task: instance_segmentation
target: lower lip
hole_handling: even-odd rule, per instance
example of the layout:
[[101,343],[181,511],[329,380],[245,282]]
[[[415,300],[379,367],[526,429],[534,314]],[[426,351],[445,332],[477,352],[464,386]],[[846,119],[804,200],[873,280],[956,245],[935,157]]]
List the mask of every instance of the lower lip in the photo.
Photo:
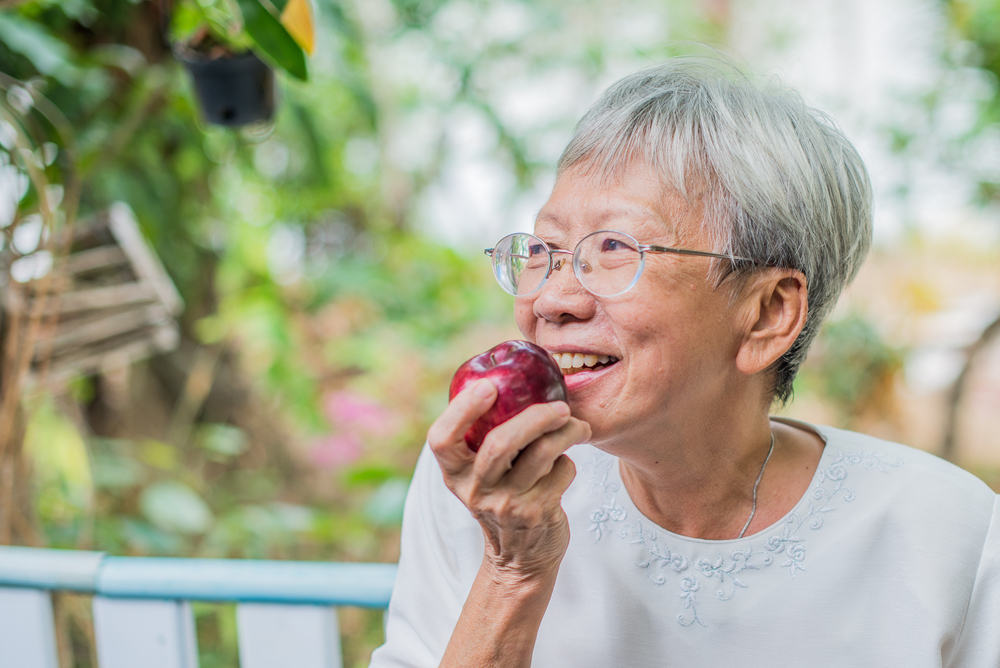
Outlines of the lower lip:
[[568,392],[571,393],[595,382],[617,367],[620,362],[591,371],[582,371],[563,376]]

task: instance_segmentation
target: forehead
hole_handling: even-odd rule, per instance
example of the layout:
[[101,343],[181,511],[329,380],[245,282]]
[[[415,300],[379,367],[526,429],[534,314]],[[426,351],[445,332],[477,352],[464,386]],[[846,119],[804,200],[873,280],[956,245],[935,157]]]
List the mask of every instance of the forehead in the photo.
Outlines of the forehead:
[[655,172],[643,163],[633,163],[615,175],[598,174],[585,168],[570,168],[560,173],[548,200],[541,209],[536,219],[535,230],[540,236],[581,235],[600,229],[614,229],[645,237],[652,235],[656,238],[688,236],[701,226],[702,197],[700,193],[694,196],[689,192],[685,195],[664,184]]

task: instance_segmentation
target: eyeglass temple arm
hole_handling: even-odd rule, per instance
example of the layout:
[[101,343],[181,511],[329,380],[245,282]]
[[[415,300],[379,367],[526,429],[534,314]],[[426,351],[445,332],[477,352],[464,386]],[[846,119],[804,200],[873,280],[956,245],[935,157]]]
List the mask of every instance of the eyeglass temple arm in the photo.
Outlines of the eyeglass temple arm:
[[[652,253],[671,253],[685,255],[709,257],[738,261],[753,262],[752,259],[739,256],[731,256],[712,252],[659,246],[657,245],[640,245],[640,250]],[[549,253],[558,253],[573,254],[572,251],[557,249],[552,249]],[[487,248],[483,251],[485,255],[492,257],[496,248]],[[519,257],[528,257],[526,256],[516,256]]]
[[753,262],[751,259],[739,256],[731,256],[713,252],[660,246],[656,245],[640,245],[640,250],[653,253],[672,253],[676,254],[709,257],[736,261]]

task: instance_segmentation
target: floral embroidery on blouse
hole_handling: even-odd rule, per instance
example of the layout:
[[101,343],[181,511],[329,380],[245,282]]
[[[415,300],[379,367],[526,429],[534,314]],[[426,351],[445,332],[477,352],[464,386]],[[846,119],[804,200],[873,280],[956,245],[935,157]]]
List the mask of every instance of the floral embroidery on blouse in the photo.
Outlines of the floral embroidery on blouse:
[[719,601],[729,601],[741,590],[749,587],[747,580],[753,573],[777,565],[786,570],[791,578],[806,570],[807,542],[810,533],[823,528],[827,515],[843,504],[854,501],[856,491],[847,484],[850,469],[856,467],[887,473],[903,464],[899,459],[886,459],[877,454],[865,452],[830,452],[823,459],[803,499],[780,524],[744,540],[729,550],[722,546],[714,557],[695,559],[672,549],[663,543],[670,542],[670,534],[637,513],[635,518],[629,519],[629,510],[618,501],[623,493],[621,484],[611,472],[618,459],[596,450],[590,478],[592,489],[601,499],[601,505],[591,513],[589,530],[597,543],[610,534],[642,548],[642,554],[636,562],[637,567],[646,571],[651,582],[661,586],[673,581],[678,587],[682,610],[676,617],[681,626],[706,625],[699,615],[699,596],[709,594]]

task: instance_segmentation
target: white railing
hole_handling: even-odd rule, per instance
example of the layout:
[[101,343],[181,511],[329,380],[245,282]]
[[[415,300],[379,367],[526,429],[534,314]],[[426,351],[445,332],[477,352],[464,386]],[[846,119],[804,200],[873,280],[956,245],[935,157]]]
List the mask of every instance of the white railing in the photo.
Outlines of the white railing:
[[395,564],[335,563],[225,559],[192,559],[112,556],[97,552],[0,546],[0,666],[7,668],[58,668],[51,597],[53,591],[69,591],[93,595],[93,618],[99,668],[197,668],[198,661],[191,601],[236,602],[240,668],[340,668],[342,664],[337,608],[347,606],[386,608],[395,575]]

